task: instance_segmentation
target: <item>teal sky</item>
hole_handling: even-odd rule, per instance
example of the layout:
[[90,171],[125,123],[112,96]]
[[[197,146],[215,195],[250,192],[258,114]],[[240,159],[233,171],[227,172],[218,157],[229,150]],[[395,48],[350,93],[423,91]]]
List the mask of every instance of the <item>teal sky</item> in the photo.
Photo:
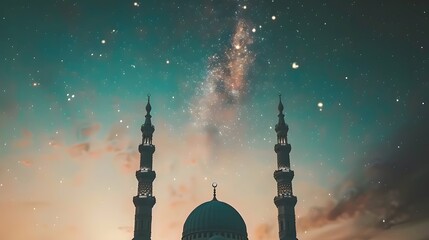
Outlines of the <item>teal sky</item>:
[[[157,175],[154,187],[158,202],[154,209],[154,239],[179,239],[186,215],[200,203],[209,199],[211,181],[217,181],[225,200],[238,209],[247,223],[250,239],[276,239],[276,208],[272,202],[276,185],[271,173],[275,170],[274,127],[277,121],[278,93],[282,94],[292,147],[291,160],[295,172],[294,189],[299,201],[297,207],[298,239],[351,239],[352,234],[368,239],[403,239],[412,232],[414,239],[424,239],[423,229],[428,226],[427,191],[422,193],[417,183],[426,182],[429,171],[427,162],[429,86],[429,4],[419,1],[382,1],[363,3],[356,1],[110,1],[30,1],[1,1],[0,7],[0,209],[7,213],[0,220],[0,238],[20,240],[34,235],[38,239],[52,239],[59,234],[69,234],[69,239],[130,238],[133,218],[132,197],[136,192],[137,146],[140,141],[140,126],[144,121],[147,94],[151,94],[153,122],[155,126],[154,143],[157,147],[154,164]],[[178,215],[164,222],[170,211],[176,211]],[[110,230],[98,230],[100,221]],[[104,210],[119,206],[109,214]],[[166,223],[171,231],[162,231]],[[25,230],[18,234],[16,225]]]

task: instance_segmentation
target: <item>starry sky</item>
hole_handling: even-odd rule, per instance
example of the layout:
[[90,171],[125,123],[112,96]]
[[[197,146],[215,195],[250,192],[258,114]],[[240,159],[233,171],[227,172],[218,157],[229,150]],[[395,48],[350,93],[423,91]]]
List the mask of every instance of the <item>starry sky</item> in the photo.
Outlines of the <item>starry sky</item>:
[[222,0],[160,1],[96,0],[92,1],[50,0],[42,1],[2,0],[0,7],[0,239],[32,239],[132,239],[134,209],[132,198],[137,192],[138,146],[141,142],[140,126],[144,121],[147,94],[151,95],[155,145],[154,170],[158,173],[153,187],[157,202],[153,210],[152,239],[180,239],[184,220],[195,207],[212,198],[211,182],[218,182],[218,199],[229,203],[239,211],[247,224],[249,239],[262,240],[277,239],[277,210],[273,202],[277,186],[272,174],[276,168],[274,125],[277,121],[278,93],[282,95],[292,148],[291,161],[295,174],[293,184],[298,203],[296,207],[298,239],[349,239],[429,239],[429,192],[425,186],[429,181],[429,93],[429,4],[425,1],[334,1],[310,0],[280,1]]

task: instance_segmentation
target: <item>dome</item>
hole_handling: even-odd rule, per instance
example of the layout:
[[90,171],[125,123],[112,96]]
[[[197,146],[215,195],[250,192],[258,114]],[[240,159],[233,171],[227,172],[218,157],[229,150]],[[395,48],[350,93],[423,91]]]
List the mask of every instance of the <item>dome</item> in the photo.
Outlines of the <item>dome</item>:
[[[247,232],[245,223],[238,211],[228,204],[220,201],[215,198],[212,200],[204,203],[200,205],[192,211],[186,220],[183,229],[182,239],[230,239],[247,239]],[[218,238],[212,238],[216,236]]]
[[227,239],[218,235],[212,237],[208,240],[227,240]]

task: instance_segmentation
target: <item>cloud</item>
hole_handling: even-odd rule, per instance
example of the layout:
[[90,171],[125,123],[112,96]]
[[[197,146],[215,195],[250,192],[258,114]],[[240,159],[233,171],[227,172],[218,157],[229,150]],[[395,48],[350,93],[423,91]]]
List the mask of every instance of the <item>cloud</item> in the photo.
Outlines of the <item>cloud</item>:
[[78,129],[78,136],[82,136],[83,137],[88,138],[95,135],[99,132],[100,128],[100,124],[98,123],[93,123],[87,126],[82,126],[79,128]]
[[4,90],[0,96],[0,126],[1,128],[5,128],[10,127],[10,124],[14,121],[18,114],[19,110],[19,104],[17,100],[17,86],[15,86],[15,85],[17,81],[10,81],[6,80],[3,76],[2,77],[0,72],[0,81],[2,85],[2,89],[8,89],[6,90],[8,91]]
[[32,161],[31,161],[27,159],[22,159],[24,160],[19,161],[23,166],[27,167],[31,167],[32,165]]
[[26,129],[24,129],[23,128],[21,137],[13,143],[13,146],[16,148],[22,149],[24,148],[28,148],[32,145],[33,141],[33,136],[32,132]]
[[423,119],[411,125],[405,126],[391,136],[388,142],[375,147],[366,154],[367,157],[361,159],[348,177],[339,184],[336,195],[338,198],[322,207],[312,208],[306,216],[298,219],[298,223],[304,230],[322,227],[349,219],[358,219],[354,227],[361,229],[371,229],[375,231],[366,231],[369,237],[376,234],[384,229],[396,228],[400,225],[409,224],[416,224],[421,221],[428,221],[429,217],[429,191],[424,190],[422,184],[429,182],[429,163],[427,159],[429,152],[427,145],[429,141],[429,127]]
[[107,136],[106,140],[107,146],[107,150],[111,152],[120,152],[128,147],[130,143],[130,140],[127,134],[127,129],[125,125],[121,124],[114,124],[111,128]]
[[125,173],[133,173],[138,169],[139,169],[140,158],[140,154],[136,151],[122,151],[124,152],[120,152],[115,155],[115,160],[119,162],[121,170]]
[[69,148],[69,151],[68,151],[71,157],[75,158],[83,156],[90,151],[90,143],[88,142],[84,143],[81,143],[73,145]]
[[254,236],[253,234],[254,239],[261,240],[270,240],[278,238],[277,231],[277,226],[272,225],[274,224],[269,224],[265,223],[263,224],[261,224],[255,227],[254,232]]
[[425,182],[429,182],[429,163],[427,159],[429,152],[427,145],[429,141],[429,129],[425,123],[421,125],[416,125],[412,128],[408,127],[392,137],[392,145],[381,148],[379,147],[373,152],[376,158],[368,160],[364,160],[364,168],[353,174],[350,179],[351,184],[348,191],[344,192],[344,196],[330,212],[329,218],[333,220],[345,214],[350,215],[365,211],[369,211],[380,216],[380,222],[379,226],[387,228],[398,224],[429,217],[429,208],[426,203],[429,201],[429,192],[420,190],[419,184]]

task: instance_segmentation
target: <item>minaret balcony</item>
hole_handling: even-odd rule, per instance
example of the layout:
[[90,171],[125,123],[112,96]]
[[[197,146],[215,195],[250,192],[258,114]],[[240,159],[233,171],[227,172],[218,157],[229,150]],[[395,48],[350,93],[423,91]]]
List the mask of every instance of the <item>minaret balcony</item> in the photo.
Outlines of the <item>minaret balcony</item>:
[[274,202],[277,207],[280,206],[289,206],[294,207],[296,205],[297,201],[297,197],[292,195],[286,196],[287,195],[282,196],[284,195],[280,196],[276,196],[274,199]]
[[145,144],[143,141],[143,143],[139,145],[139,151],[140,153],[147,152],[150,154],[153,154],[155,151],[155,145],[149,144]]
[[152,197],[152,194],[138,194],[138,197],[141,198],[145,198]]
[[292,180],[294,176],[294,171],[289,169],[290,170],[282,169],[280,170],[278,170],[274,171],[274,177],[277,182],[282,181],[288,181],[288,182],[292,181]]
[[155,171],[154,171],[147,169],[143,171],[141,170],[136,171],[136,177],[138,181],[148,181],[152,182],[156,177],[156,175]]
[[294,195],[290,193],[284,193],[286,194],[281,194],[276,197],[282,198],[285,197],[294,197]]
[[278,170],[285,172],[288,172],[293,171],[288,167],[280,167]]
[[153,196],[139,197],[141,196],[136,196],[134,197],[133,198],[133,202],[136,207],[139,206],[144,206],[153,207],[155,205],[156,201],[155,197]]
[[143,153],[143,152],[147,153],[152,154],[155,152],[155,145],[149,144],[140,144],[138,148],[139,152],[139,153]]
[[285,152],[290,153],[291,151],[291,145],[287,143],[278,143],[274,145],[274,151],[277,153],[285,151]]

